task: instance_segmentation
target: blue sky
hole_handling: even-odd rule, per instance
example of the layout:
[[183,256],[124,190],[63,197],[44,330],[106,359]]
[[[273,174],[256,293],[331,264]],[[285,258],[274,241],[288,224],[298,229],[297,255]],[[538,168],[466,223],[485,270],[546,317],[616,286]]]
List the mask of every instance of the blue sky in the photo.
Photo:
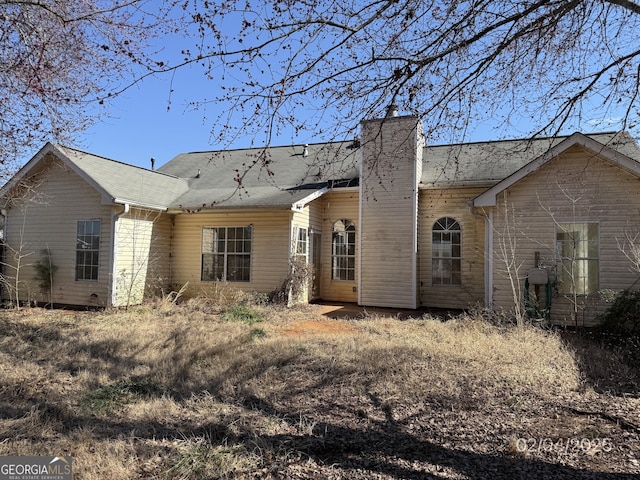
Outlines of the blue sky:
[[[79,137],[80,148],[92,153],[127,163],[149,168],[151,157],[156,158],[156,168],[180,153],[225,148],[225,145],[211,144],[211,123],[215,118],[215,109],[220,107],[216,104],[209,105],[206,110],[193,110],[189,105],[189,101],[212,97],[212,93],[219,88],[215,81],[205,81],[201,72],[190,69],[178,70],[171,83],[171,77],[150,78],[128,90],[110,104],[107,117],[96,123]],[[491,121],[484,123],[476,122],[476,127],[467,140],[473,141],[496,140],[496,133],[492,128]],[[584,131],[605,131],[619,128],[614,119],[594,119],[585,122]],[[273,144],[281,145],[328,140],[321,139],[296,138],[292,134],[274,139]],[[250,147],[251,138],[237,140],[232,146],[236,148]],[[513,132],[501,132],[513,138],[522,137],[525,132],[514,128]]]
[[[81,148],[96,154],[127,163],[149,168],[151,157],[156,158],[156,166],[160,166],[178,154],[183,152],[209,150],[213,149],[209,142],[210,138],[210,125],[203,116],[204,111],[194,111],[188,108],[188,101],[193,99],[186,98],[186,93],[200,90],[202,82],[201,77],[186,69],[177,73],[173,80],[174,93],[170,97],[171,77],[150,78],[126,91],[109,105],[108,116],[96,123],[80,136]],[[189,86],[190,82],[200,86],[197,90]],[[169,100],[172,106],[168,110]]]
[[[148,168],[152,157],[156,159],[156,167],[162,165],[180,153],[218,149],[227,145],[211,144],[211,122],[215,120],[217,104],[211,104],[205,109],[195,110],[188,105],[190,101],[211,97],[219,87],[215,81],[206,81],[200,71],[187,68],[177,71],[173,79],[169,76],[148,79],[128,90],[110,103],[107,117],[97,122],[79,137],[80,148],[95,154],[123,162]],[[484,123],[475,121],[475,128],[468,137],[469,141],[480,141],[496,139],[496,134],[489,119]],[[594,118],[585,122],[583,131],[605,131],[619,128],[614,119],[600,119]],[[328,139],[295,138],[292,133],[273,140],[273,144],[309,143]],[[520,138],[526,133],[515,128],[510,132],[501,132],[503,137]],[[236,148],[250,147],[251,138],[240,138],[232,146]]]
[[[124,92],[109,104],[108,116],[99,121],[78,137],[78,147],[95,154],[149,169],[151,156],[156,159],[156,166],[162,165],[181,152],[221,149],[228,145],[211,144],[211,127],[218,114],[216,110],[225,106],[216,103],[208,104],[207,109],[194,110],[189,107],[189,101],[215,98],[220,86],[217,80],[206,80],[200,68],[180,68],[174,76],[168,75],[147,79]],[[499,136],[493,127],[491,118],[483,121],[475,120],[474,129],[468,132],[467,139],[472,141],[487,140],[507,137],[514,138],[525,136],[528,128],[502,130]],[[331,139],[324,138],[296,137],[294,133],[286,132],[282,137],[272,139],[273,144],[309,143]],[[615,129],[619,126],[609,121],[585,118],[583,131],[602,131]],[[172,39],[167,37],[161,41],[167,54],[179,56],[186,37],[181,36]],[[251,146],[252,138],[239,138],[231,145],[236,148]],[[34,151],[28,153],[21,163],[25,163],[42,145],[34,146]],[[233,31],[236,26],[229,24],[225,26]],[[170,99],[172,108],[167,109]]]

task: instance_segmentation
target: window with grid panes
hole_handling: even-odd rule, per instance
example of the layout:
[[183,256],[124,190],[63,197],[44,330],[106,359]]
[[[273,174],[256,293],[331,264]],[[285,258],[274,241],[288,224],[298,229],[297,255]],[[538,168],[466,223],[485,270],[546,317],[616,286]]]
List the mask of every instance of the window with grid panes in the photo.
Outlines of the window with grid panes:
[[76,251],[76,272],[75,276],[76,280],[98,281],[99,265],[100,231],[101,225],[100,220],[83,220],[77,222]]
[[432,228],[432,285],[461,285],[461,230],[459,224],[455,219],[449,217],[439,218]]
[[345,219],[341,219],[334,223],[332,231],[332,280],[355,280],[355,264],[356,258],[355,254],[356,240],[356,230],[355,225],[351,220]]
[[202,256],[201,281],[207,281],[250,282],[252,235],[252,226],[245,227],[204,227],[202,231]]

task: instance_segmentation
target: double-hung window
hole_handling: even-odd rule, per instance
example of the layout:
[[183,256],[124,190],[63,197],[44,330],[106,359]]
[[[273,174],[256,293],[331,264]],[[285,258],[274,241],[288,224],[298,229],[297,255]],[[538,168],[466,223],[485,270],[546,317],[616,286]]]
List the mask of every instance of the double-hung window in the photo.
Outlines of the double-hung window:
[[295,257],[300,260],[308,261],[308,228],[298,227],[297,230],[297,236],[295,246]]
[[100,220],[83,220],[77,222],[76,249],[76,270],[75,279],[79,280],[98,281],[100,237],[100,230],[101,224]]
[[556,245],[558,256],[558,287],[559,293],[567,295],[589,295],[597,292],[599,288],[599,227],[597,223],[568,223],[556,225]]
[[207,281],[250,282],[252,235],[252,226],[245,227],[204,227],[202,231],[202,256],[201,281]]

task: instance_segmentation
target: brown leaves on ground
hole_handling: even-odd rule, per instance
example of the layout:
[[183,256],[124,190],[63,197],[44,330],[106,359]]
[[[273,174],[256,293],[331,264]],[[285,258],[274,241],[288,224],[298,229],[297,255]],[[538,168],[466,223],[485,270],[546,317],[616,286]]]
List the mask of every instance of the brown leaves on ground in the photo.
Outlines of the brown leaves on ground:
[[[0,455],[64,454],[73,456],[76,479],[308,478],[365,479],[597,478],[610,479],[634,478],[640,471],[640,401],[638,397],[638,367],[624,364],[624,357],[594,342],[534,328],[496,327],[477,319],[463,317],[444,322],[428,317],[404,320],[371,315],[349,320],[335,320],[319,315],[318,307],[308,306],[290,310],[256,307],[250,322],[232,321],[219,308],[190,304],[162,310],[145,305],[126,312],[65,313],[36,310],[3,313],[0,322]],[[598,358],[598,365],[590,364],[588,358]]]

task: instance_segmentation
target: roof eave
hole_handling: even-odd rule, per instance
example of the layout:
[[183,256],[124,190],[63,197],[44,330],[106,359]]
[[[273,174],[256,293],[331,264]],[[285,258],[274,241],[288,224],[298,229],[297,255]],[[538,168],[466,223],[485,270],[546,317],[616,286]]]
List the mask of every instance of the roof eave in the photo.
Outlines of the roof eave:
[[320,197],[329,191],[329,187],[325,187],[315,191],[311,194],[296,202],[290,208],[295,211],[299,211],[303,210],[306,205]]
[[194,213],[215,212],[230,210],[236,211],[239,210],[265,210],[269,209],[276,210],[292,210],[292,203],[288,203],[286,204],[265,204],[235,205],[228,205],[220,204],[193,206],[180,205],[167,207],[166,212],[170,214]]
[[168,207],[165,205],[161,205],[151,204],[140,202],[133,200],[117,198],[111,198],[111,203],[123,205],[128,205],[131,207],[149,210],[163,211],[167,211]]
[[6,196],[13,188],[19,184],[21,180],[29,174],[34,167],[38,165],[41,160],[49,153],[54,153],[64,158],[64,154],[56,147],[57,146],[48,141],[33,157],[10,178],[0,189],[0,197]]

